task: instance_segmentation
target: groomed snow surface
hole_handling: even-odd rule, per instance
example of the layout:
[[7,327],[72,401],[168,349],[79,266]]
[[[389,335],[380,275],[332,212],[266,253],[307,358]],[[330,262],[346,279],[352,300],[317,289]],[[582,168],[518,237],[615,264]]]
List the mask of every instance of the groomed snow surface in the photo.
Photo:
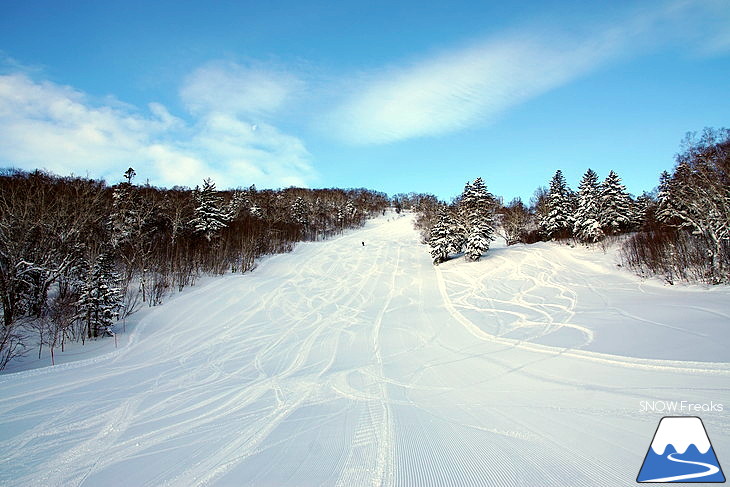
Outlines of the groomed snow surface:
[[[641,401],[681,401],[730,405],[730,291],[727,287],[669,286],[657,281],[644,281],[615,266],[613,253],[552,243],[494,248],[477,264],[454,259],[435,268],[412,226],[412,217],[391,215],[368,223],[364,229],[327,242],[300,244],[293,253],[267,258],[254,273],[210,279],[143,314],[117,349],[72,363],[0,376],[0,484],[24,486],[342,485],[465,486],[602,486],[633,485],[662,413],[641,411]],[[685,412],[702,418],[720,462],[730,463],[730,422],[726,412]]]

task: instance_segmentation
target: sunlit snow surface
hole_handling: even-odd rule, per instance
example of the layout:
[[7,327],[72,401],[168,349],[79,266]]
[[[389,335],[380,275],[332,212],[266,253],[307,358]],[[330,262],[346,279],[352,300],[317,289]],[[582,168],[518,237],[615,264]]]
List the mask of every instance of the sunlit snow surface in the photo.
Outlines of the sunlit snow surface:
[[[294,253],[268,258],[252,273],[208,280],[147,313],[122,341],[119,349],[75,363],[0,376],[0,485],[37,485],[255,485],[551,486],[630,485],[634,482],[661,414],[640,412],[640,402],[659,400],[730,404],[730,291],[727,287],[667,286],[658,281],[642,281],[615,266],[613,254],[551,243],[505,248],[497,244],[478,264],[455,259],[435,268],[412,226],[411,216],[370,221],[365,229],[331,241],[298,245]],[[692,413],[702,417],[720,462],[730,463],[730,421],[725,413]]]

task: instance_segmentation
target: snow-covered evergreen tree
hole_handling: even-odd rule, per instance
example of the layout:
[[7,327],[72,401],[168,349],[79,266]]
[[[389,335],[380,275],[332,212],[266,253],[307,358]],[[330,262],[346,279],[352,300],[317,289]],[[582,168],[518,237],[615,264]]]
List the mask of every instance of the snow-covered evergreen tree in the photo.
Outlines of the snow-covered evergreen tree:
[[303,226],[307,226],[309,224],[310,208],[306,201],[300,196],[295,199],[291,206],[291,216],[293,221],[298,224]]
[[341,227],[344,225],[345,215],[342,207],[337,207],[336,213],[336,217],[335,218],[338,226]]
[[447,209],[450,226],[449,239],[449,253],[458,253],[463,252],[467,237],[466,228],[463,221],[462,221],[455,212],[451,211]]
[[244,191],[236,190],[233,194],[224,211],[230,220],[237,218],[240,215],[249,212],[249,208],[252,206],[247,194]]
[[550,187],[548,196],[546,213],[540,221],[540,227],[541,231],[551,238],[555,238],[568,237],[571,233],[575,222],[572,195],[561,170],[557,170],[550,183]]
[[356,221],[357,217],[357,209],[355,205],[352,200],[347,200],[346,204],[342,210],[342,214],[343,218],[342,222],[346,225]]
[[639,229],[645,225],[647,221],[649,208],[653,201],[650,195],[645,192],[636,199],[633,206],[631,226],[635,229]]
[[596,242],[602,238],[604,234],[601,228],[600,199],[600,190],[597,174],[589,168],[580,182],[578,196],[578,202],[575,217],[574,229],[573,233],[580,240],[586,242]]
[[490,243],[494,238],[494,230],[493,219],[482,212],[476,211],[472,211],[469,216],[469,230],[465,246],[465,257],[470,260],[475,261],[479,260],[484,253],[489,249]]
[[227,226],[230,216],[224,208],[222,204],[222,199],[216,190],[215,185],[210,178],[204,180],[202,189],[196,188],[193,195],[196,202],[195,217],[191,222],[196,232],[203,234],[209,242],[217,235],[221,229]]
[[466,184],[460,203],[463,222],[466,231],[465,250],[465,256],[468,260],[477,261],[489,248],[490,242],[495,239],[495,228],[494,217],[495,199],[488,191],[482,179],[478,178],[472,182]]
[[671,175],[667,171],[663,171],[660,175],[657,198],[657,219],[667,223],[671,221],[676,213],[676,205],[672,198],[672,186],[674,183]]
[[434,260],[434,264],[437,265],[447,259],[453,243],[453,224],[449,217],[446,209],[442,208],[439,212],[437,221],[431,229],[429,244],[431,248],[430,252]]
[[458,204],[461,210],[474,206],[476,203],[476,197],[472,181],[467,181],[460,197],[458,200]]
[[250,214],[256,218],[263,218],[263,212],[261,208],[255,203],[252,203],[249,209]]
[[99,336],[103,333],[113,334],[112,326],[119,316],[123,298],[119,285],[120,278],[115,271],[112,256],[108,253],[101,253],[89,266],[84,280],[81,286],[79,299],[77,303],[77,316],[85,325],[86,334],[90,338]]
[[605,233],[616,233],[629,227],[632,219],[632,204],[631,199],[619,177],[612,169],[600,187],[601,194],[600,213],[600,223]]

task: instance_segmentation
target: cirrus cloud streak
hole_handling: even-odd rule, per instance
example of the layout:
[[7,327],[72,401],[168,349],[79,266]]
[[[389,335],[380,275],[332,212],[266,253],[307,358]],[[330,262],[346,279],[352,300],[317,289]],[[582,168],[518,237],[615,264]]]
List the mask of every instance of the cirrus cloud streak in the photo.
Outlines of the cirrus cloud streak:
[[[656,3],[626,12],[622,21],[604,25],[563,26],[546,29],[533,26],[521,28],[394,67],[379,70],[348,82],[348,90],[337,106],[327,114],[320,128],[351,144],[384,144],[413,138],[446,134],[493,120],[510,108],[588,74],[617,60],[633,57],[673,42],[686,42],[699,51],[716,52],[726,48],[729,33],[730,13],[724,0],[677,0]],[[710,18],[714,27],[708,31],[705,27]]]

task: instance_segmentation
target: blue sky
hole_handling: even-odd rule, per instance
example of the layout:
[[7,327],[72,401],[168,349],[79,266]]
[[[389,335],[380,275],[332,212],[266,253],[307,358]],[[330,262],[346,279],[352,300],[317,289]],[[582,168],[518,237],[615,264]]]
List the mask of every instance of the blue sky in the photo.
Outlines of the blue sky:
[[466,181],[481,175],[495,195],[528,199],[538,185],[546,185],[556,169],[562,169],[573,188],[589,166],[603,177],[614,168],[634,194],[655,187],[660,171],[671,168],[685,132],[728,125],[730,74],[730,4],[725,0],[651,0],[640,2],[464,2],[433,2],[181,1],[65,1],[5,0],[0,3],[0,166],[47,169],[60,174],[90,175],[116,182],[131,164],[141,180],[159,186],[194,185],[211,175],[221,187],[249,186],[367,187],[387,192],[431,192],[446,200],[458,194]]

